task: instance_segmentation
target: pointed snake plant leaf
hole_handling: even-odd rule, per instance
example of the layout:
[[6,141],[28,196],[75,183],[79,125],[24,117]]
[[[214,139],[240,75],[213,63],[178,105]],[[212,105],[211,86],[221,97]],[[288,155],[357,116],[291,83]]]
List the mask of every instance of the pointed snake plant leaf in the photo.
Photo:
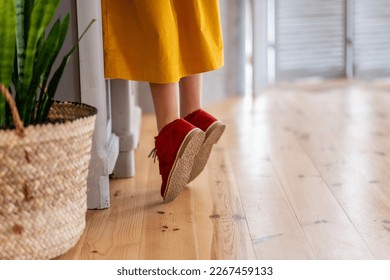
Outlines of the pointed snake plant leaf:
[[[36,123],[38,122],[38,118],[41,107],[44,100],[45,91],[48,79],[53,65],[62,47],[65,40],[69,25],[70,21],[70,17],[68,14],[62,22],[58,19],[52,28],[47,38],[44,42],[41,50],[37,59],[36,66],[34,70],[34,77],[33,81],[39,81],[41,89],[39,95],[37,107],[37,116],[34,117]],[[35,85],[39,87],[39,84]]]
[[69,61],[70,57],[77,47],[78,47],[79,43],[92,25],[96,20],[94,18],[89,24],[72,48],[64,57],[60,65],[55,72],[49,83],[47,92],[48,96],[48,98],[46,98],[42,109],[43,113],[41,116],[41,119],[46,119],[54,96],[61,78],[63,74],[65,68]]
[[14,63],[15,45],[15,39],[16,13],[13,1],[5,0],[0,0],[0,9],[1,12],[0,23],[0,83],[8,87],[11,81]]
[[[53,31],[52,29],[46,41],[42,51],[43,52],[42,57],[37,57],[39,62],[42,58],[45,62],[44,67],[39,71],[43,74],[42,77],[42,85],[45,86],[49,77],[51,70],[58,55],[62,47],[65,40],[70,22],[70,18],[69,13],[62,22],[60,20],[59,23],[58,30]],[[51,43],[50,42],[51,32],[56,39],[55,44],[47,45]]]
[[[12,79],[12,75],[14,66],[15,42],[16,11],[13,2],[8,0],[0,0],[0,12],[1,10],[0,24],[0,83],[7,87],[8,87]],[[1,93],[0,95],[0,126],[4,126],[6,120],[5,113],[6,103],[5,99]]]
[[25,28],[24,30],[25,23],[24,25],[25,17],[25,0],[14,0],[14,2],[16,10],[16,50],[17,60],[16,58],[17,66],[18,82],[22,82],[23,80],[24,56],[25,58]]
[[29,24],[27,43],[26,49],[24,71],[24,82],[23,80],[24,89],[29,89],[31,81],[33,77],[33,72],[34,62],[36,55],[38,42],[45,32],[46,28],[50,22],[54,15],[57,9],[60,0],[36,0],[32,12]]

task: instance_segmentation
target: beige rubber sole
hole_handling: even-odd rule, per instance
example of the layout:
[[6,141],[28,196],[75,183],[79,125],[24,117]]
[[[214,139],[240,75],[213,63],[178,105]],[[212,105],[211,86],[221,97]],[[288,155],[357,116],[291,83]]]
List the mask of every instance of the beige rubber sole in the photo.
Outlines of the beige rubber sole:
[[172,201],[179,195],[187,184],[193,167],[195,157],[198,153],[204,141],[206,135],[203,131],[198,128],[194,128],[186,137],[182,143],[176,156],[175,161],[168,177],[165,192],[163,198],[165,203]]
[[206,165],[212,149],[213,145],[217,143],[224,132],[226,125],[219,121],[215,121],[206,131],[206,135],[205,140],[195,158],[194,164],[188,182],[190,182],[196,178],[203,170]]

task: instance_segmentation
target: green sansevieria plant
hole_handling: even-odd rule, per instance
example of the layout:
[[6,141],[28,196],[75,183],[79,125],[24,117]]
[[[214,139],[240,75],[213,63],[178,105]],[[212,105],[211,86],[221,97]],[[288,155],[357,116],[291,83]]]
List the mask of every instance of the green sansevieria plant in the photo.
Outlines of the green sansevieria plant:
[[[71,55],[77,47],[78,41],[73,47],[63,58],[58,68],[54,71],[52,69],[65,40],[70,20],[69,14],[63,19],[57,19],[49,30],[48,29],[61,0],[0,0],[0,83],[7,87],[12,94],[24,125],[37,124],[46,122],[50,107],[53,101],[60,80]],[[4,97],[0,94],[0,128],[13,128],[13,123],[10,111]],[[80,40],[92,23],[93,20],[81,36]]]
[[[15,34],[16,26],[16,15],[14,3],[11,1],[4,0],[0,0],[0,11],[2,11],[2,15],[0,18],[0,83],[8,87],[11,82],[12,77],[13,73],[14,63],[15,43],[16,33]],[[6,103],[5,98],[0,93],[0,127],[5,125],[6,113]]]

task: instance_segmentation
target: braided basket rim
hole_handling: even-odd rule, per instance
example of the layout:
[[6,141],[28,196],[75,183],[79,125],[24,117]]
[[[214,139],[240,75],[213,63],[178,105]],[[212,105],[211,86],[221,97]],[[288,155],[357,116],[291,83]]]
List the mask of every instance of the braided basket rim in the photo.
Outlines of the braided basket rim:
[[[85,103],[79,102],[65,101],[61,101],[55,100],[52,105],[50,109],[51,111],[55,108],[52,107],[59,106],[72,106],[78,108],[88,109],[89,110],[88,114],[84,114],[79,116],[75,116],[74,118],[70,119],[65,119],[57,118],[53,121],[50,117],[50,113],[47,121],[42,123],[35,124],[31,124],[25,127],[25,129],[32,127],[44,127],[44,126],[56,124],[66,122],[73,122],[87,118],[97,115],[98,111],[97,108],[91,105]],[[15,128],[11,128],[3,127],[0,126],[0,133],[3,132],[11,132],[15,131]]]

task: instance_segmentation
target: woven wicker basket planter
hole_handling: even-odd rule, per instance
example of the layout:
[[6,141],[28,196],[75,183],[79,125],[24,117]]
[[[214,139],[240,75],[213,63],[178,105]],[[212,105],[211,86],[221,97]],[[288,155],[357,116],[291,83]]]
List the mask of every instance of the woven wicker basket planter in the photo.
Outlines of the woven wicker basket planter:
[[51,122],[43,125],[29,126],[25,128],[23,137],[18,136],[15,130],[0,130],[0,259],[50,259],[65,253],[78,241],[85,228],[86,200],[88,168],[90,157],[96,113],[96,109],[83,104],[54,102],[49,115]]

